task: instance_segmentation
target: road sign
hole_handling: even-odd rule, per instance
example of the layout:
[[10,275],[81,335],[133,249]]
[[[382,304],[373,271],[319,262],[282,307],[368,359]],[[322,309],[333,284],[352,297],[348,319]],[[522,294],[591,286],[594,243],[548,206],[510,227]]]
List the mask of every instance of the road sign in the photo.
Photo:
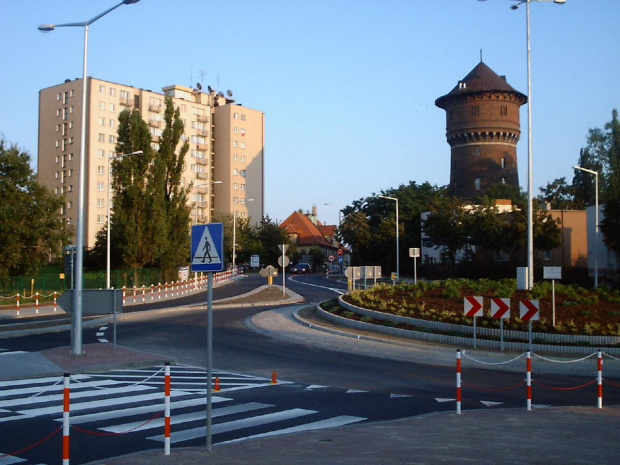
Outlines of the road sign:
[[520,302],[520,319],[523,321],[537,321],[540,319],[539,304],[539,300],[524,300]]
[[222,223],[213,223],[209,224],[192,226],[192,241],[191,272],[215,272],[222,271],[224,267],[222,258],[223,256],[223,242],[224,232]]
[[[122,313],[122,291],[116,291],[113,289],[105,290],[82,290],[82,313],[85,315],[98,315],[113,314],[116,307],[116,313]],[[66,313],[71,314],[73,310],[73,290],[67,290],[57,299],[57,303]],[[116,297],[116,302],[113,298]]]
[[361,275],[361,271],[360,267],[348,267],[345,271],[345,276],[350,279],[360,279]]
[[[284,267],[288,266],[290,263],[290,259],[288,256],[284,255],[285,256],[281,256],[278,257],[278,262],[279,266]],[[284,257],[284,260],[283,259],[283,257]],[[283,262],[284,262],[284,266],[283,263]]]
[[250,259],[250,266],[253,268],[258,268],[260,265],[260,259],[259,255],[252,255]]
[[470,317],[477,317],[483,315],[483,296],[469,296],[464,298],[464,312],[465,316]]
[[419,258],[420,256],[420,248],[409,248],[409,257],[412,258]]
[[557,280],[561,280],[562,278],[562,268],[560,267],[556,267],[546,266],[544,267],[543,268],[543,279]]
[[492,318],[497,319],[508,319],[510,316],[510,298],[491,298],[491,314]]
[[343,256],[343,251],[344,250],[340,249],[338,251],[338,256],[341,257]]
[[332,262],[334,261],[334,256],[332,255],[330,255],[328,259],[331,263]]
[[289,245],[288,244],[279,244],[278,246],[281,252],[285,254],[289,247]]

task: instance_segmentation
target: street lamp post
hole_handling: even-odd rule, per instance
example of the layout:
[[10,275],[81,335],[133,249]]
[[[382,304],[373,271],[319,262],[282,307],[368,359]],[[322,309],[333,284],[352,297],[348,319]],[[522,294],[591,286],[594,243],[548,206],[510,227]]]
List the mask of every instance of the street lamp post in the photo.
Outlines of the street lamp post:
[[[198,214],[197,216],[198,210],[198,197],[197,199],[198,194],[196,192],[194,195],[196,200],[195,201],[195,220],[194,224],[198,224]],[[211,181],[211,182],[200,184],[193,186],[195,188],[203,187],[205,186],[209,186],[222,183],[222,181]]]
[[527,86],[528,100],[527,104],[528,112],[528,177],[527,216],[527,247],[528,289],[532,290],[534,283],[534,255],[533,218],[533,153],[532,130],[532,83],[531,60],[531,38],[530,3],[533,1],[554,1],[554,3],[563,4],[567,0],[522,0],[512,6],[512,9],[517,9],[522,3],[526,3],[526,20],[527,54]]
[[82,86],[82,100],[81,133],[79,164],[78,197],[78,203],[76,241],[76,279],[73,297],[72,332],[72,355],[83,355],[82,340],[82,303],[83,281],[84,224],[85,174],[86,148],[87,78],[88,42],[89,26],[99,19],[122,5],[136,3],[140,0],[125,0],[89,20],[83,22],[41,25],[37,28],[43,32],[49,32],[61,27],[84,27],[83,81]]
[[594,248],[593,252],[594,256],[594,287],[597,288],[598,286],[598,254],[599,224],[598,188],[598,171],[592,170],[578,166],[573,166],[574,169],[586,172],[595,175],[595,227]]
[[143,154],[142,150],[124,154],[115,154],[109,157],[109,163],[107,175],[107,234],[106,232],[107,240],[106,267],[106,290],[111,288],[110,282],[111,272],[111,230],[110,209],[111,211],[110,202],[110,173],[112,169],[111,164],[113,160],[122,158],[128,156]]
[[527,104],[528,112],[528,184],[527,211],[527,266],[528,272],[527,285],[528,289],[532,289],[534,284],[534,263],[533,230],[533,160],[532,137],[532,97],[531,66],[531,40],[530,17],[530,3],[534,1],[537,2],[553,2],[559,4],[564,4],[567,0],[520,0],[510,8],[517,9],[521,4],[526,3],[526,26],[527,48],[527,86],[528,100]]
[[381,195],[377,197],[395,201],[396,209],[396,269],[397,279],[400,279],[399,254],[399,215],[398,198],[386,196],[381,196]]
[[[237,213],[236,208],[233,213],[233,233],[232,256],[232,266],[233,276],[237,275],[236,274],[236,223]],[[242,199],[241,203],[245,205],[245,202],[250,202],[254,200],[255,199]]]

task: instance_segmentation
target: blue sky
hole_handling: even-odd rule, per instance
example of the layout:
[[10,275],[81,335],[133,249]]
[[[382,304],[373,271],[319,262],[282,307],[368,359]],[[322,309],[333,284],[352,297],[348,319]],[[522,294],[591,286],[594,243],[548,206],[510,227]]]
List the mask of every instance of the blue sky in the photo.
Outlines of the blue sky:
[[[310,210],[316,203],[322,222],[337,223],[339,209],[358,199],[413,181],[444,185],[449,182],[450,149],[445,139],[445,112],[433,105],[436,98],[449,92],[480,60],[481,49],[484,62],[522,93],[527,94],[525,5],[512,11],[512,0],[223,0],[141,0],[138,4],[122,6],[90,26],[88,74],[93,77],[157,91],[170,84],[211,86],[219,90],[231,89],[237,102],[266,113],[266,214],[281,221],[296,209]],[[568,0],[563,6],[548,2],[531,2],[534,187],[536,196],[540,187],[560,176],[572,181],[573,169],[590,127],[601,127],[611,119],[612,108],[620,108],[620,27],[620,0]],[[82,76],[83,28],[64,28],[45,34],[37,30],[38,24],[84,22],[121,0],[3,0],[0,10],[0,94],[3,104],[0,114],[0,134],[37,158],[38,90]],[[522,136],[518,146],[520,184],[526,186],[527,145],[525,105],[521,110]]]

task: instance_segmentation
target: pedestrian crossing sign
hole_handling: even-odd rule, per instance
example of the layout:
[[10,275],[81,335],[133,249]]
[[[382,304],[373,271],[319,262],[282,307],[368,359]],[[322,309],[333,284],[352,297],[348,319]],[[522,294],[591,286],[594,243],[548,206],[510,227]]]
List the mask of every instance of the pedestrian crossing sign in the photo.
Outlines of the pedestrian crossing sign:
[[224,232],[222,223],[213,223],[204,225],[197,225],[192,227],[191,268],[191,272],[217,272],[223,270],[223,240]]

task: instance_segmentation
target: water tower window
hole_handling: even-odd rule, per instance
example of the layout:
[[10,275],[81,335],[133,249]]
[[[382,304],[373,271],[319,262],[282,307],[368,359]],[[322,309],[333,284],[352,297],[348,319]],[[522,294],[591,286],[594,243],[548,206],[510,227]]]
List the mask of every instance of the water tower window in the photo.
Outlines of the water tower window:
[[479,105],[475,105],[471,107],[471,115],[474,116],[479,116],[480,114],[480,107]]
[[500,108],[500,115],[503,116],[507,116],[508,113],[507,109],[507,105],[502,105]]
[[480,178],[475,178],[474,185],[475,183],[475,190],[480,190],[481,188],[481,182]]

